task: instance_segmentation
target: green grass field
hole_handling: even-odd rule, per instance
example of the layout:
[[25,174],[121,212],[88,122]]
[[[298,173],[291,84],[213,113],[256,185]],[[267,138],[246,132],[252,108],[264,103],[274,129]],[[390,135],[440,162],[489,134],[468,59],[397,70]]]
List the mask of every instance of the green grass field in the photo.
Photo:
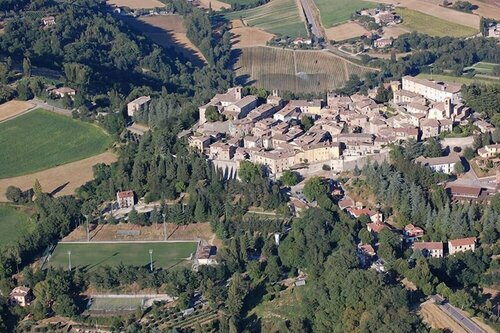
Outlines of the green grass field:
[[270,2],[262,6],[246,10],[233,12],[225,14],[225,17],[230,20],[237,19],[243,19],[248,26],[256,27],[271,33],[294,38],[297,37],[307,37],[307,33],[305,24],[302,20],[295,0],[271,0]]
[[0,155],[2,159],[0,166],[0,178],[12,177],[35,172],[89,157],[105,151],[109,146],[112,140],[103,130],[96,126],[39,109],[0,124]]
[[28,215],[16,208],[6,205],[0,205],[0,249],[5,246],[10,244],[29,231],[35,226],[31,223]]
[[500,81],[496,80],[491,80],[483,78],[475,77],[472,78],[463,76],[460,77],[448,75],[441,75],[422,73],[417,75],[417,77],[427,79],[438,80],[456,83],[460,84],[464,84],[468,85],[473,83],[477,83],[490,84],[499,83]]
[[359,0],[314,0],[320,12],[321,22],[325,28],[329,28],[349,20],[354,13],[362,9],[374,8],[378,5],[375,3]]
[[196,252],[197,242],[181,242],[179,243],[124,243],[102,244],[97,243],[81,244],[61,243],[57,245],[50,259],[49,264],[55,267],[68,267],[68,251],[71,250],[71,255],[72,267],[78,267],[88,270],[92,270],[101,265],[107,265],[114,266],[120,263],[127,265],[142,266],[149,265],[149,249],[153,249],[153,262],[155,267],[169,268],[178,265],[186,265],[191,254]]
[[472,36],[478,33],[478,30],[473,28],[454,23],[444,20],[406,8],[396,8],[396,12],[401,16],[403,21],[402,26],[409,30],[414,31],[432,36],[443,37],[443,36],[460,37]]

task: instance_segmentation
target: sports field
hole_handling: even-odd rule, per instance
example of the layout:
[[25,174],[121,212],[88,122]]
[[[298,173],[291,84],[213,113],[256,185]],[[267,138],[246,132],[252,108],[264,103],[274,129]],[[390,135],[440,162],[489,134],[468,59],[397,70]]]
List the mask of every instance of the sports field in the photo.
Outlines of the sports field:
[[370,2],[359,0],[314,0],[320,12],[320,16],[322,24],[325,28],[329,28],[338,24],[348,21],[355,12],[362,9],[375,8],[377,4]]
[[16,208],[6,205],[0,205],[0,249],[14,241],[29,231],[34,225],[30,221],[30,219],[28,215]]
[[49,261],[51,266],[68,268],[69,259],[68,251],[71,251],[72,268],[77,267],[88,270],[92,270],[101,265],[108,265],[112,266],[122,263],[126,265],[143,266],[148,266],[150,261],[149,250],[153,249],[153,263],[155,267],[169,268],[178,265],[186,265],[190,256],[196,252],[197,242],[166,243],[157,242],[155,243],[81,243],[76,244],[68,243],[59,243],[56,247]]
[[246,10],[227,13],[225,16],[228,20],[242,19],[248,26],[259,28],[268,32],[278,35],[286,36],[294,38],[297,37],[307,37],[307,33],[302,12],[299,8],[296,0],[271,0],[270,2],[262,6]]
[[413,10],[406,8],[397,8],[396,11],[403,21],[402,26],[408,30],[439,37],[447,36],[456,37],[462,37],[471,36],[477,34],[479,30],[469,27],[451,22]]
[[113,140],[102,129],[91,124],[75,120],[40,109],[39,109],[0,124],[0,154],[1,158],[0,169],[0,179],[31,173],[89,157],[104,152]]

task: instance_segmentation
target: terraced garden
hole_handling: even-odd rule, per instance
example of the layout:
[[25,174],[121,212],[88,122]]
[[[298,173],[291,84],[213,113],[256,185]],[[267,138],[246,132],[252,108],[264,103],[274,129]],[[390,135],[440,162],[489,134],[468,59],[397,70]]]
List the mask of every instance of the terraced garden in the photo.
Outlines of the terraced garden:
[[323,92],[341,87],[351,74],[361,75],[371,70],[347,61],[342,58],[327,52],[309,51],[297,51],[268,47],[253,47],[244,49],[235,66],[238,81],[252,82],[258,87],[269,89],[276,89],[284,91],[303,92]]
[[233,12],[225,14],[225,16],[228,20],[241,19],[244,21],[247,26],[256,27],[271,33],[278,35],[292,37],[307,37],[307,32],[302,13],[298,7],[296,0],[271,0],[270,2],[262,6],[246,10]]

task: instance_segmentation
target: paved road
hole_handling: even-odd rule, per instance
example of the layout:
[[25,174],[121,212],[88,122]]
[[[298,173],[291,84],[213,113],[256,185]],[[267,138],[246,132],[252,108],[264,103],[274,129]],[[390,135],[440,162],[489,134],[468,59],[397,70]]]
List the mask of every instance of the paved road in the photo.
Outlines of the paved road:
[[320,25],[315,19],[314,15],[313,10],[309,1],[310,0],[301,0],[301,4],[306,17],[307,22],[310,26],[311,30],[311,32],[315,37],[319,39],[324,37],[322,31],[322,29]]
[[[472,333],[488,333],[484,330],[470,319],[462,314],[458,309],[449,303],[445,301],[445,299],[439,295],[433,295],[431,297],[445,313],[446,313],[461,326],[469,332]],[[441,304],[444,300],[445,304]]]

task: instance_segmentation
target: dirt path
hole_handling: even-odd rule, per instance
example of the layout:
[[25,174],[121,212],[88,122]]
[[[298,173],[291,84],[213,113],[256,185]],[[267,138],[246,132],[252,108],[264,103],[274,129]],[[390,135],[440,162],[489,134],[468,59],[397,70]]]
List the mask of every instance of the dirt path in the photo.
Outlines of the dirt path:
[[110,151],[78,161],[66,164],[42,171],[27,175],[9,178],[0,179],[0,201],[7,201],[5,194],[7,187],[11,185],[16,186],[24,190],[30,189],[33,185],[37,178],[45,192],[50,192],[57,196],[73,194],[76,189],[93,178],[93,173],[92,168],[95,164],[102,163],[110,164],[116,160],[116,155]]

